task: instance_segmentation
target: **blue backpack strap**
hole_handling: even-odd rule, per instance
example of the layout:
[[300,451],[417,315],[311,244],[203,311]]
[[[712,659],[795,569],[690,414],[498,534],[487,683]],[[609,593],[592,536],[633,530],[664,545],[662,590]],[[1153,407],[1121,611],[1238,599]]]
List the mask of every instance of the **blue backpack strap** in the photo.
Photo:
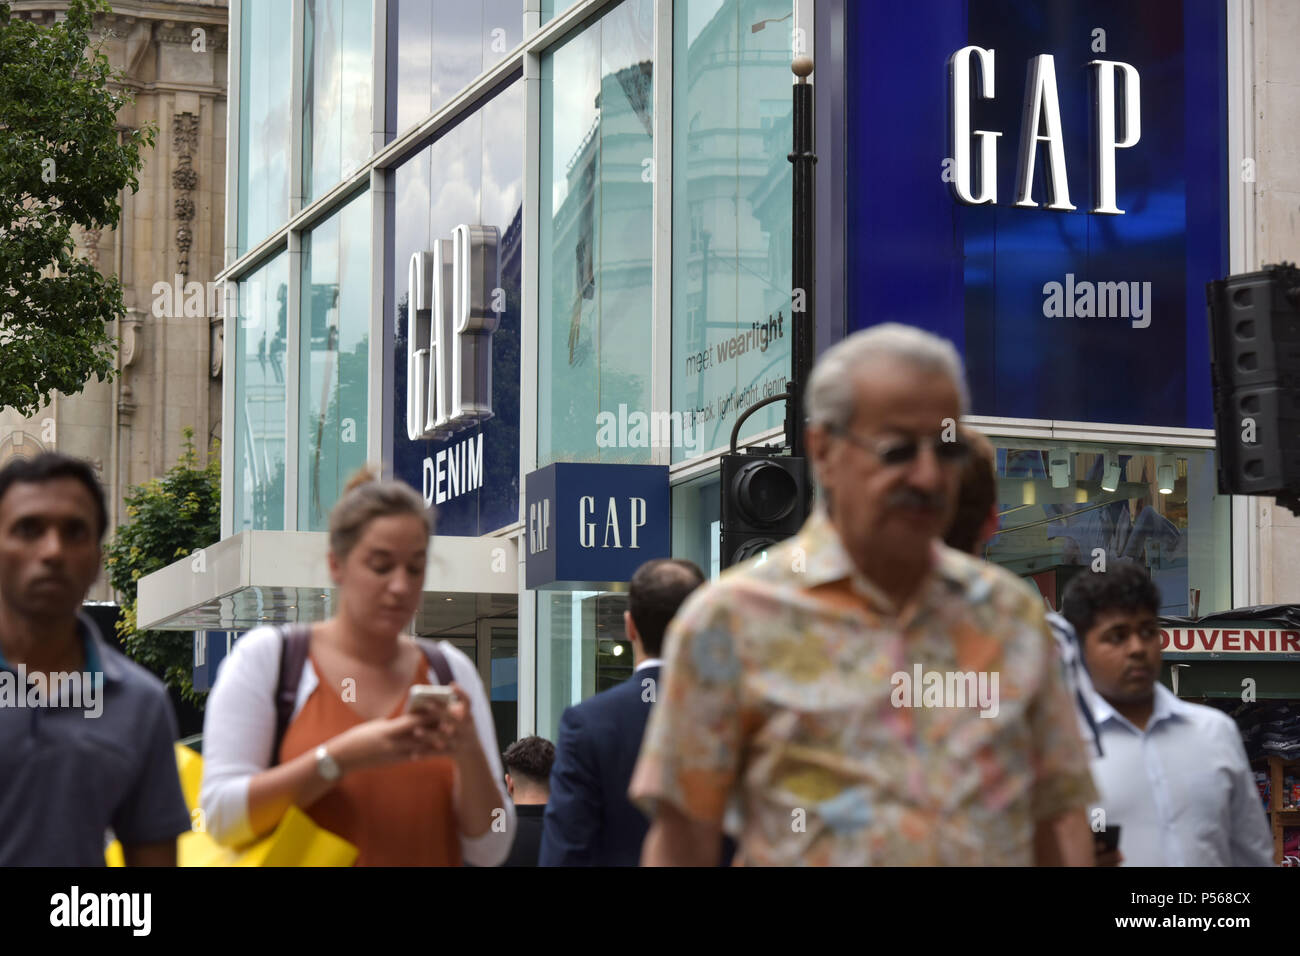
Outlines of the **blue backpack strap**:
[[308,655],[311,635],[310,624],[297,623],[277,626],[282,638],[282,646],[275,702],[276,708],[276,732],[268,766],[278,766],[281,745],[292,716],[303,669]]

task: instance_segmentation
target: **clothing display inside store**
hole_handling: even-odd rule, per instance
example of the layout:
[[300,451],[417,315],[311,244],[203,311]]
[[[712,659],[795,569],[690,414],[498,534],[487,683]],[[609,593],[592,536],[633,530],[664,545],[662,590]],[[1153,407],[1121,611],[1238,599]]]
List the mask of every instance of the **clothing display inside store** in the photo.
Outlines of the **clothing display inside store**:
[[1239,726],[1263,807],[1268,816],[1275,843],[1275,860],[1283,866],[1300,866],[1300,701],[1261,701],[1209,700],[1205,702],[1218,707],[1231,715]]

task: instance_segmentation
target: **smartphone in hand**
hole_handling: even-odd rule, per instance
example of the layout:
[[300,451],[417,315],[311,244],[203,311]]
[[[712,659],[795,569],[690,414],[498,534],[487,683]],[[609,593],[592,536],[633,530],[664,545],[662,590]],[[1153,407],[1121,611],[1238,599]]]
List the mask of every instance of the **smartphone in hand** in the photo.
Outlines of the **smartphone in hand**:
[[405,712],[409,713],[417,711],[431,709],[435,706],[440,705],[444,706],[454,701],[456,696],[454,689],[448,686],[423,684],[413,686],[409,692],[405,708]]

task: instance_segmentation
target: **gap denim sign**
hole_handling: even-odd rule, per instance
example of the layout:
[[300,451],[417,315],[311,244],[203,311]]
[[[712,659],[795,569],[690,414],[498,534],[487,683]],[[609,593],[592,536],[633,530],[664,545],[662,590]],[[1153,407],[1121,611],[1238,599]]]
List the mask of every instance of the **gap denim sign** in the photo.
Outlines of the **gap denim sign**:
[[436,240],[434,250],[413,253],[408,269],[407,392],[407,432],[409,440],[440,439],[491,418],[492,333],[497,329],[499,313],[504,310],[504,294],[499,284],[498,249],[499,234],[495,227],[459,224],[453,231],[452,240]]
[[526,586],[530,589],[579,590],[604,590],[628,581],[637,568],[648,560],[670,556],[670,498],[667,466],[556,463],[528,474],[525,481],[526,507]]

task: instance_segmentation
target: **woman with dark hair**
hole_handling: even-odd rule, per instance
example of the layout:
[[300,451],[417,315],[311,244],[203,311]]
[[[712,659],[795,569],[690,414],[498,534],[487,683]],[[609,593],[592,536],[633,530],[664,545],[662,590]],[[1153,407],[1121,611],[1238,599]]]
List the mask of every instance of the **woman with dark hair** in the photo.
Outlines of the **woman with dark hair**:
[[[515,810],[502,785],[502,771],[489,704],[473,663],[449,643],[418,640],[402,633],[420,606],[432,520],[421,496],[402,482],[380,482],[365,471],[352,480],[331,514],[329,564],[338,595],[337,612],[327,620],[294,628],[259,627],[240,639],[221,668],[206,708],[201,802],[208,831],[220,843],[238,846],[270,833],[290,806],[302,808],[318,825],[358,846],[357,865],[498,865],[507,857],[514,832]],[[455,694],[452,702],[406,711],[412,686],[448,684]]]

